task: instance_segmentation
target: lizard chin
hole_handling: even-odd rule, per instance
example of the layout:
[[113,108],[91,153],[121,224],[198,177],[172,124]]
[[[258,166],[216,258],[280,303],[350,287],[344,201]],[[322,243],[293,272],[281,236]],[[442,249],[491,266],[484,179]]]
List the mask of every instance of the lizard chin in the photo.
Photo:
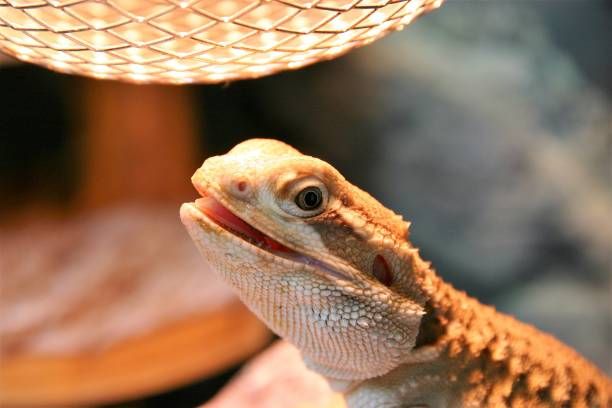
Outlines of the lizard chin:
[[246,222],[235,214],[210,194],[199,192],[203,195],[193,203],[184,204],[190,206],[191,211],[181,211],[181,217],[196,218],[196,221],[205,222],[209,225],[212,223],[219,228],[218,234],[224,233],[227,238],[240,240],[251,245],[254,251],[260,250],[277,257],[309,266],[321,272],[327,277],[331,277],[342,280],[350,280],[350,276],[335,269],[323,262],[314,258],[296,251],[279,242]]

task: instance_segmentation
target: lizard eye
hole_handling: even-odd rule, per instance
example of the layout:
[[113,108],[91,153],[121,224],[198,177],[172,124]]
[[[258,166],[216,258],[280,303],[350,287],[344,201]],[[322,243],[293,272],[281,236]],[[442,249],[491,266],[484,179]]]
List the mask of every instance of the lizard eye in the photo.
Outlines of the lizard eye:
[[279,195],[281,199],[278,203],[281,209],[293,216],[304,218],[313,217],[322,213],[327,207],[329,200],[329,193],[324,183],[316,177],[307,177],[301,179],[292,181],[283,187],[284,192]]
[[322,205],[323,199],[323,193],[320,188],[314,186],[310,186],[305,188],[298,193],[295,199],[296,205],[301,209],[305,211],[311,211],[316,209]]

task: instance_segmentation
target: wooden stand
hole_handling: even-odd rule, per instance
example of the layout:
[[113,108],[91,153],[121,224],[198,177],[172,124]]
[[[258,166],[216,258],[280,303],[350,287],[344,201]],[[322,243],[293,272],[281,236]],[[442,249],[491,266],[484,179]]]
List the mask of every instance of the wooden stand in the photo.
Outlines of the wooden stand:
[[193,317],[147,334],[112,346],[96,354],[57,357],[29,356],[2,361],[0,369],[0,407],[37,407],[87,405],[107,403],[129,399],[170,389],[216,373],[241,361],[262,348],[270,339],[269,331],[238,302],[217,312]]

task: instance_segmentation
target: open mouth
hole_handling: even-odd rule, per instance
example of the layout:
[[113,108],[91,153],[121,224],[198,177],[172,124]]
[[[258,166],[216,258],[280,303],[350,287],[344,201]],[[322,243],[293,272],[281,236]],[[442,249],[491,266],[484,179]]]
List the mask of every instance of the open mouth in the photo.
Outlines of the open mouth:
[[199,211],[205,215],[210,220],[225,230],[251,244],[274,255],[283,257],[292,261],[312,266],[328,275],[334,276],[339,279],[348,279],[348,276],[323,262],[307,255],[302,254],[290,248],[275,240],[261,231],[255,228],[237,216],[228,209],[219,201],[213,197],[200,191],[202,197],[196,200],[195,205]]
[[214,198],[208,195],[204,195],[203,197],[196,200],[195,203],[196,207],[215,223],[229,232],[262,249],[272,252],[283,252],[287,253],[292,252],[297,253],[289,248],[258,230],[253,227],[234,214]]

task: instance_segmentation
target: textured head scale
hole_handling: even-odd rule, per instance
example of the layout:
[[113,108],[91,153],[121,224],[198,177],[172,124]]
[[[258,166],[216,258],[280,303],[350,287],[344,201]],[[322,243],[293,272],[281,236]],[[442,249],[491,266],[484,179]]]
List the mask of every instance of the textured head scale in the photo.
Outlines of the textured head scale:
[[[408,225],[366,193],[351,184],[333,167],[321,160],[305,155],[278,140],[252,139],[237,145],[228,154],[207,159],[191,180],[203,197],[212,197],[225,209],[243,220],[233,222],[244,233],[257,241],[256,245],[240,237],[241,233],[222,228],[199,210],[197,205],[185,204],[181,210],[182,219],[201,252],[219,271],[222,277],[234,287],[244,302],[281,336],[296,344],[313,367],[328,377],[340,379],[361,379],[386,373],[404,361],[414,346],[423,309],[419,297],[410,298],[410,284],[397,277],[410,274],[412,249],[406,241]],[[389,280],[380,278],[381,269],[389,273]]]

